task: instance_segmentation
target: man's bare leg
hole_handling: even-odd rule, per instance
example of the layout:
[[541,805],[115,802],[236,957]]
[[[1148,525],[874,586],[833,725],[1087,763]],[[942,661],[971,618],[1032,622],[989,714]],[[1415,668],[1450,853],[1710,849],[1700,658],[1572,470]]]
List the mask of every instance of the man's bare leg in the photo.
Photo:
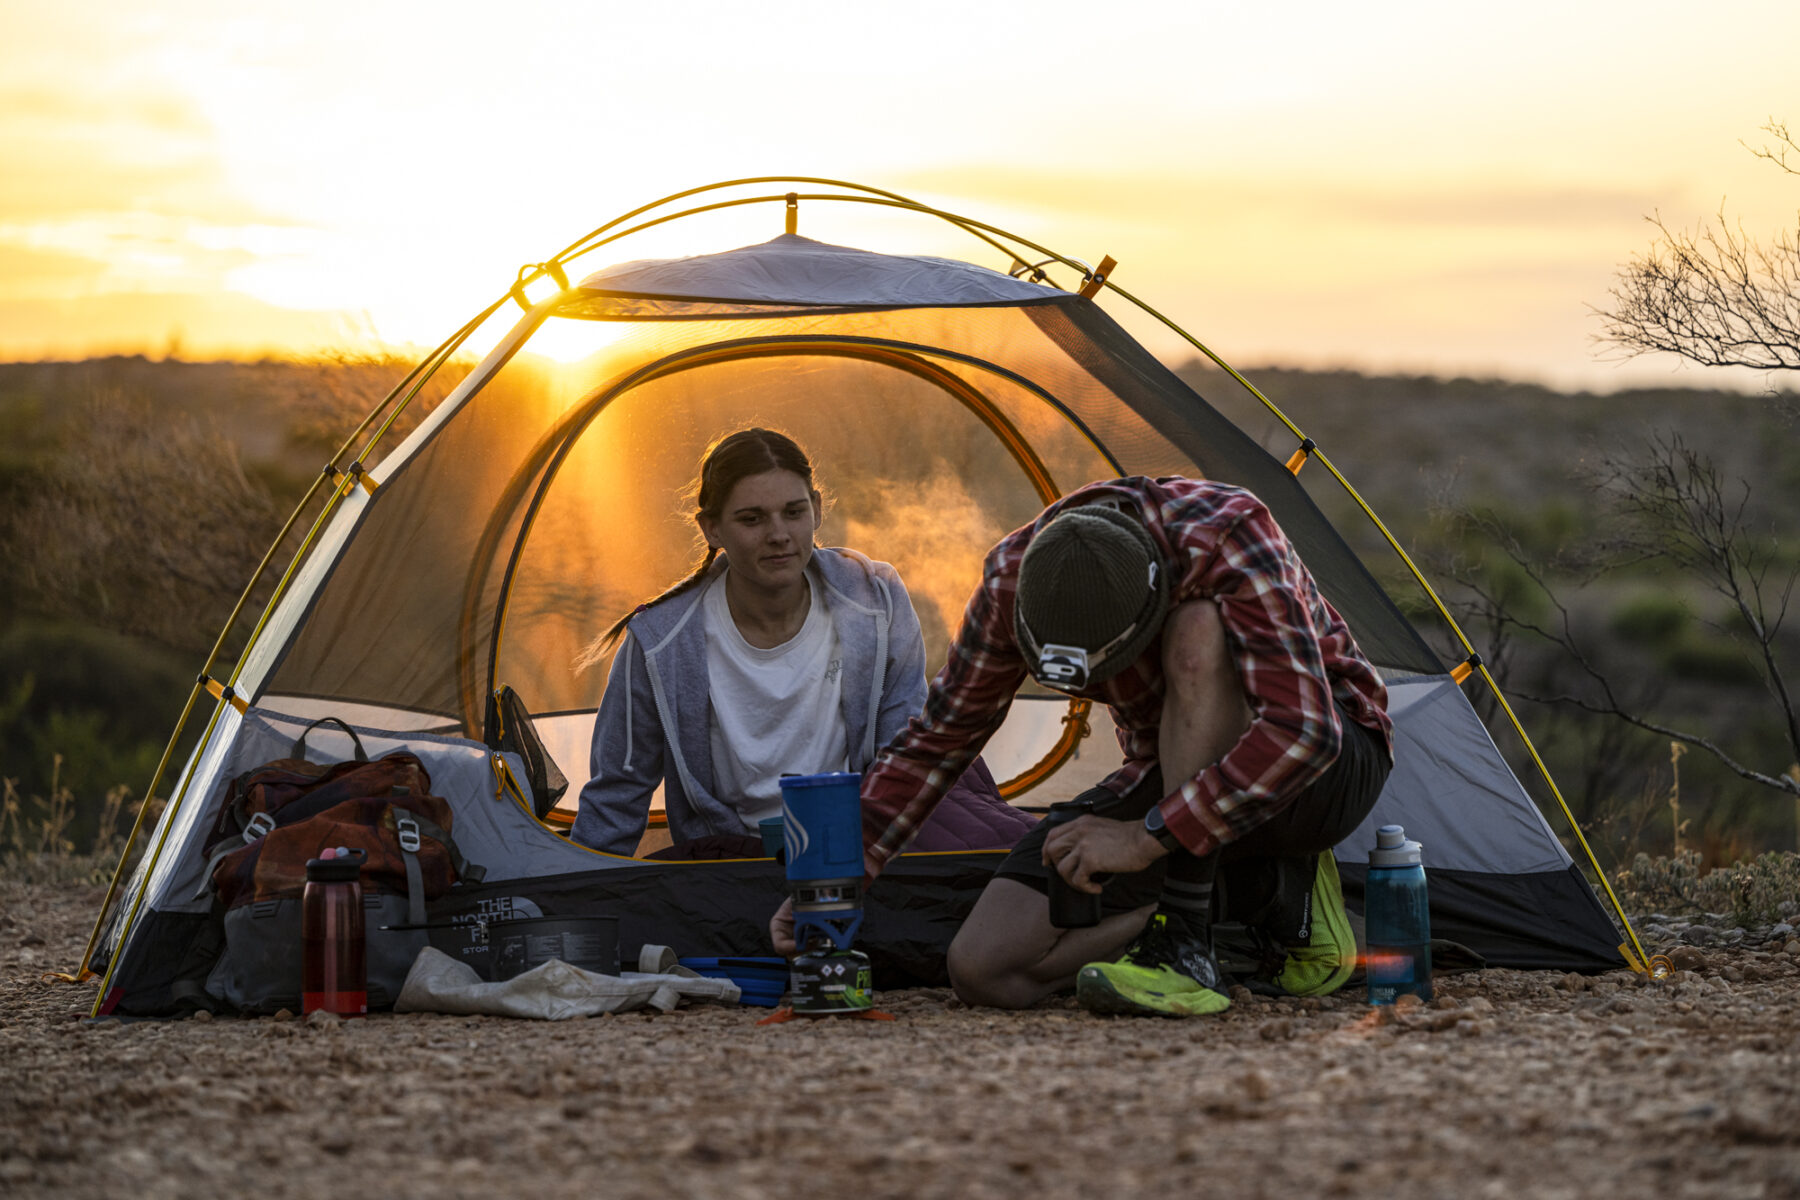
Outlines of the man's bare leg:
[[1096,927],[1066,930],[1050,925],[1047,895],[1017,880],[1001,877],[989,883],[948,949],[948,969],[957,995],[967,1004],[1004,1008],[1025,1008],[1073,985],[1077,971],[1087,963],[1116,958],[1142,928],[1155,906],[1105,917]]
[[1225,756],[1249,729],[1253,716],[1231,653],[1216,601],[1199,599],[1175,606],[1164,623],[1162,653],[1166,692],[1159,726],[1158,753],[1165,788],[1171,790]]
[[[998,878],[988,885],[950,947],[947,964],[956,993],[968,1004],[1022,1009],[1071,986],[1082,965],[1117,959],[1145,925],[1154,905],[1111,916],[1092,928],[1064,931],[1049,924],[1046,895],[1015,879]],[[1161,641],[1167,692],[1159,731],[1159,754],[1165,787],[1171,788],[1222,757],[1247,731],[1253,717],[1230,653],[1216,602],[1201,599],[1176,606],[1167,617]]]

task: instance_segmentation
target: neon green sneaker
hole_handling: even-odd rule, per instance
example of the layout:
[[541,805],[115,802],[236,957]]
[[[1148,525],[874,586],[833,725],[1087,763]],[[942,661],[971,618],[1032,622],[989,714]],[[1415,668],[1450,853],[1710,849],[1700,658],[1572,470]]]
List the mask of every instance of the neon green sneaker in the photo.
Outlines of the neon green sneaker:
[[1192,934],[1180,918],[1160,911],[1153,915],[1143,931],[1117,962],[1088,964],[1079,971],[1076,984],[1078,1001],[1088,1012],[1181,1017],[1217,1014],[1230,1006],[1222,975],[1208,943]]
[[1356,945],[1343,898],[1340,880],[1332,850],[1319,854],[1310,891],[1305,895],[1297,920],[1297,936],[1286,944],[1286,956],[1273,981],[1289,994],[1297,996],[1323,996],[1336,992],[1353,973],[1356,963]]

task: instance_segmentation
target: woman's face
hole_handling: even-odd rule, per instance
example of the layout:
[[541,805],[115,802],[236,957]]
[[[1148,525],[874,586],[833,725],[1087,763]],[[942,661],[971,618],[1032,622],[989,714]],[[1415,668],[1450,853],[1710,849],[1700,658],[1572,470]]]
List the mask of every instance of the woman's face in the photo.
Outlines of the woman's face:
[[776,469],[741,479],[727,496],[717,519],[702,514],[698,519],[707,543],[727,554],[733,574],[743,583],[770,590],[781,590],[798,585],[813,551],[813,535],[821,521],[820,498],[797,473]]

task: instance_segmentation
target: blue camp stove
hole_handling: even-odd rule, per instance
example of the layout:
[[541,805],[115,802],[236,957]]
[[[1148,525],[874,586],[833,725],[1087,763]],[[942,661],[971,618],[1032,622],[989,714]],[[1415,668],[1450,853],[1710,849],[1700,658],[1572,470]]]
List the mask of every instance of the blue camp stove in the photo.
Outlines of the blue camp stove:
[[793,903],[795,940],[800,950],[790,966],[790,1007],[795,1014],[869,1013],[873,1011],[872,972],[868,956],[851,947],[863,921],[862,888],[863,864],[859,773],[837,773],[781,778],[786,876]]

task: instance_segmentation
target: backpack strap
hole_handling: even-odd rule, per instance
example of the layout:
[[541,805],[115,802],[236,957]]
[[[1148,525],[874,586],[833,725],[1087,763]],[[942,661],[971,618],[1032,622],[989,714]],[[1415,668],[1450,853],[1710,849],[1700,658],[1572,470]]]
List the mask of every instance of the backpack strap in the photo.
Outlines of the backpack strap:
[[438,842],[445,847],[452,865],[459,879],[471,883],[480,883],[485,879],[486,871],[484,866],[468,861],[463,855],[450,834],[428,818],[408,810],[403,810],[416,824],[420,835]]
[[421,843],[422,830],[419,818],[409,810],[397,807],[393,808],[397,840],[402,853],[407,882],[408,922],[414,925],[423,925],[427,920],[421,868],[417,856]]
[[353,744],[355,762],[364,763],[369,761],[367,754],[357,734],[347,723],[336,717],[327,716],[318,719],[309,724],[295,741],[291,750],[290,758],[304,760],[306,756],[306,739],[314,729],[323,724],[335,725],[349,736]]
[[417,856],[423,838],[429,838],[443,846],[459,879],[475,883],[485,878],[485,868],[467,861],[448,832],[429,819],[409,809],[395,805],[392,809],[397,840],[401,851],[407,877],[408,921],[414,925],[423,925],[427,921],[422,873]]

